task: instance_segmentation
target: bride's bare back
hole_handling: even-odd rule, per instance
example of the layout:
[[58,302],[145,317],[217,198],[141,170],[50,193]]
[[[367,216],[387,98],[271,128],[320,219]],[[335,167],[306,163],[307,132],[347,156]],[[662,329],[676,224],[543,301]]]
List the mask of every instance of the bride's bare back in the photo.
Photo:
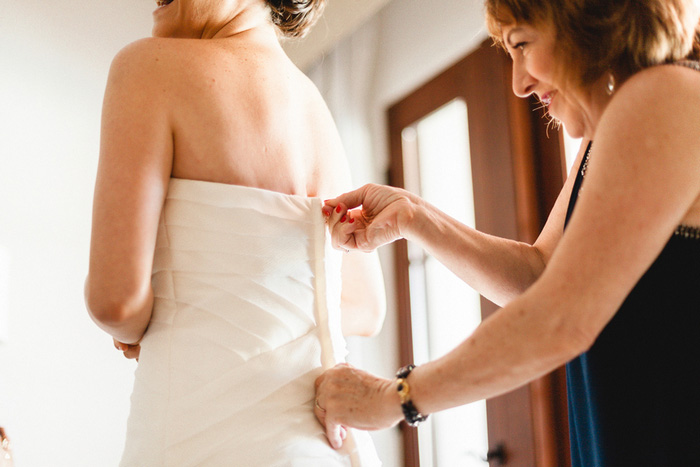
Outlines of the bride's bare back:
[[[202,0],[175,0],[155,10],[154,35],[161,36],[138,41],[123,49],[113,61],[104,101],[100,156],[95,192],[89,276],[86,285],[86,302],[95,321],[120,342],[137,342],[148,325],[153,301],[150,280],[158,221],[171,177],[250,186],[296,195],[329,197],[349,189],[349,174],[339,138],[328,109],[314,86],[286,57],[277,39],[277,30],[270,21],[269,5],[261,0],[245,0],[213,3]],[[343,323],[345,332],[365,334],[375,332],[383,317],[383,290],[376,259],[355,256],[343,266],[345,282],[343,297],[351,296],[357,305],[352,320]]]
[[318,92],[305,76],[294,67],[283,52],[275,39],[273,44],[251,32],[242,37],[220,40],[162,40],[158,50],[168,80],[161,84],[169,97],[166,103],[172,120],[173,142],[173,176],[258,187],[286,193],[314,196],[334,192],[348,181],[343,151],[330,115]]
[[123,52],[132,63],[138,61],[148,84],[141,80],[139,92],[145,101],[151,99],[149,112],[159,113],[162,126],[167,126],[161,137],[169,139],[172,146],[172,176],[179,178],[187,178],[258,187],[286,193],[314,196],[332,195],[348,183],[344,154],[334,124],[326,106],[315,87],[286,57],[275,37],[253,29],[230,38],[209,40],[187,39],[150,39],[136,43]]

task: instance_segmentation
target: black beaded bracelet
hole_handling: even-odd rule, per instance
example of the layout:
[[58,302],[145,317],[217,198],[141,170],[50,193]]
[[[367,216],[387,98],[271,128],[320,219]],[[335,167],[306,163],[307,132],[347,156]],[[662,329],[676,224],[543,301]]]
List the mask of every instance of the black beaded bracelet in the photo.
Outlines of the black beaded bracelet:
[[410,397],[410,387],[406,379],[411,372],[416,366],[412,364],[403,367],[398,370],[396,374],[397,380],[397,391],[400,398],[402,410],[407,424],[414,427],[417,426],[428,418],[428,415],[424,415],[419,412],[413,403]]

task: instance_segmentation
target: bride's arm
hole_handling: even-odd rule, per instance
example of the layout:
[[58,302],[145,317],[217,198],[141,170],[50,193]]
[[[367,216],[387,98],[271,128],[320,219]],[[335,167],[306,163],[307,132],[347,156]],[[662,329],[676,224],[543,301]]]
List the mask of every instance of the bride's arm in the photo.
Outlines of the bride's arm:
[[341,307],[342,313],[342,327],[344,335],[374,336],[380,331],[383,324],[386,310],[386,300],[383,277],[377,253],[352,252],[343,255]]
[[167,96],[163,91],[164,83],[157,78],[155,52],[148,42],[142,41],[126,48],[115,59],[112,65],[104,99],[100,154],[94,197],[89,271],[85,286],[85,298],[88,311],[97,325],[121,342],[132,343],[139,341],[150,320],[153,298],[150,279],[158,222],[170,176],[172,161],[172,137],[167,117]]

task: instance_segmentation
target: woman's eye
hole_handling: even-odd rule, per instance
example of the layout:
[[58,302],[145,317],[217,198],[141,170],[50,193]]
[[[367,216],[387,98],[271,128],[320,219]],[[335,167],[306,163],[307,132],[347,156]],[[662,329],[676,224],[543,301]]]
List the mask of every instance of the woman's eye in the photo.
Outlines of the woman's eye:
[[515,49],[524,50],[524,48],[526,44],[526,42],[518,42],[520,43],[516,43],[513,48]]

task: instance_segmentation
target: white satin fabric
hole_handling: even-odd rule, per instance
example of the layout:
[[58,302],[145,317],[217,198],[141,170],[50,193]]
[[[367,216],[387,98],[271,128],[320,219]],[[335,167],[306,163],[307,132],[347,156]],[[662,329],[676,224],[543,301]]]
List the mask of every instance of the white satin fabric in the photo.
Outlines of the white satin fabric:
[[351,431],[342,451],[333,451],[313,413],[315,379],[323,370],[343,361],[346,351],[340,327],[340,254],[330,247],[319,199],[288,195],[262,189],[182,179],[171,179],[159,226],[152,280],[156,299],[152,319],[141,345],[141,353],[136,373],[122,466],[295,466],[380,466],[368,433]]

